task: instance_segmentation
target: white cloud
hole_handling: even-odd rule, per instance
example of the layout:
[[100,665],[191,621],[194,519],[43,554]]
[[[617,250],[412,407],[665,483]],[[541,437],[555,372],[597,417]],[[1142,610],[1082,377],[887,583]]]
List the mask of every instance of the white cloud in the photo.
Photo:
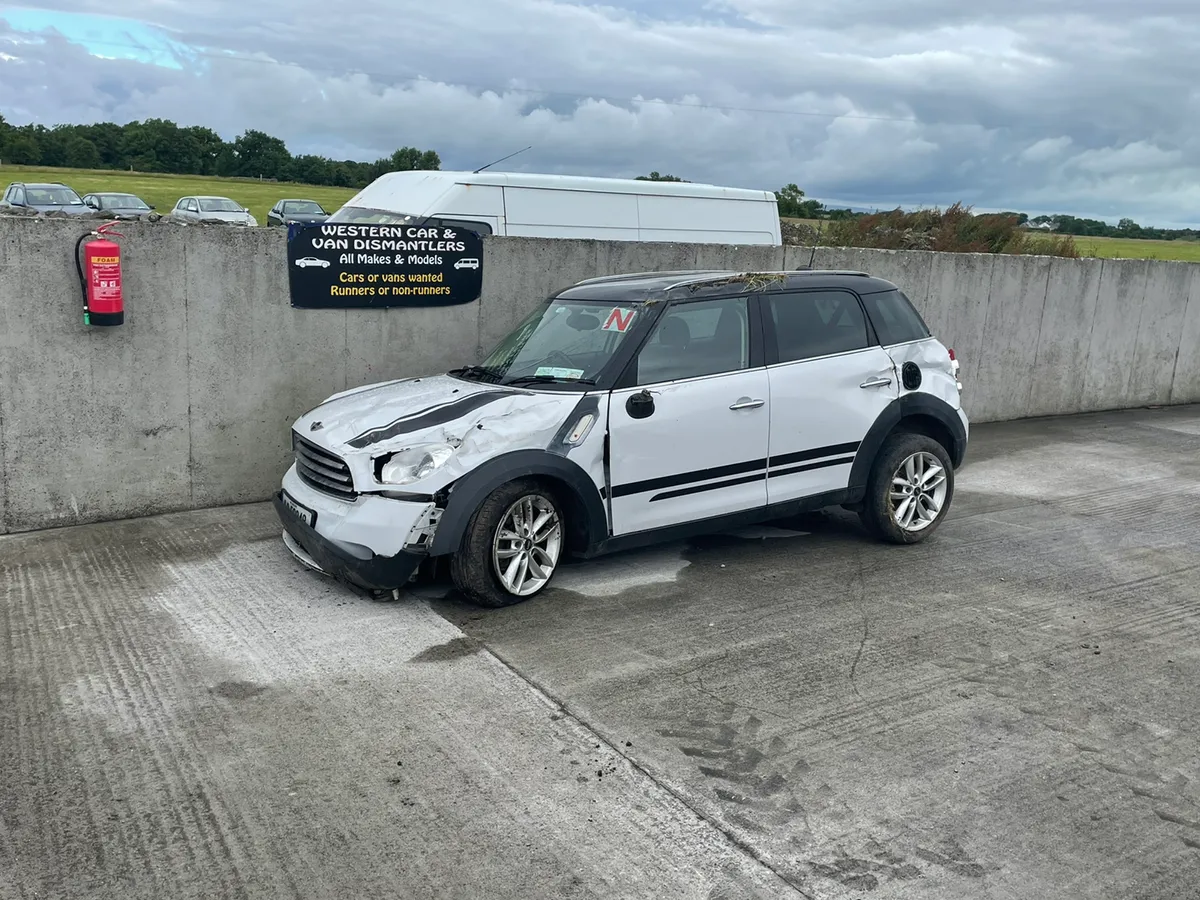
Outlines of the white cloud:
[[[655,169],[695,180],[769,188],[796,181],[812,196],[880,207],[965,201],[981,207],[1132,217],[1149,224],[1193,224],[1200,176],[1200,97],[1192,89],[1199,75],[1200,7],[1191,0],[1124,2],[1017,0],[995,7],[952,0],[719,0],[643,0],[587,6],[556,0],[461,0],[436,5],[397,0],[361,0],[334,13],[330,4],[303,0],[189,4],[128,0],[121,9],[199,54],[177,71],[127,60],[102,60],[58,38],[17,45],[1,23],[0,64],[0,111],[12,120],[81,121],[159,116],[214,127],[228,138],[254,127],[283,137],[293,151],[374,157],[404,144],[437,149],[447,167],[473,167],[532,143],[534,148],[505,167],[632,176]],[[55,0],[44,7],[69,13],[107,13],[101,0]]]

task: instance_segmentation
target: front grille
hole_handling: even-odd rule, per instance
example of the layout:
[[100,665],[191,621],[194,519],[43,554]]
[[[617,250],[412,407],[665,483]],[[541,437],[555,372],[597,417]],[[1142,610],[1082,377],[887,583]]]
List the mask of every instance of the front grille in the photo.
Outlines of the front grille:
[[345,499],[353,499],[357,497],[349,467],[345,462],[334,454],[307,441],[293,433],[293,444],[298,476],[306,483],[318,490]]

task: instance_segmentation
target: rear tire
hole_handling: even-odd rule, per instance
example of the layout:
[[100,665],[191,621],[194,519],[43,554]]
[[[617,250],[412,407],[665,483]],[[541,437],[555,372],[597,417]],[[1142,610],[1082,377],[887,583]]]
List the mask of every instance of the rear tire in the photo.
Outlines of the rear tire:
[[501,486],[486,498],[470,519],[459,550],[450,558],[451,578],[459,591],[475,604],[495,608],[508,606],[525,601],[544,590],[553,577],[565,546],[566,525],[561,506],[554,494],[536,481],[520,480]]
[[884,443],[872,469],[859,517],[867,531],[879,540],[896,544],[913,544],[925,540],[938,528],[952,503],[954,487],[954,469],[947,450],[938,442],[927,435],[899,431],[891,436]]

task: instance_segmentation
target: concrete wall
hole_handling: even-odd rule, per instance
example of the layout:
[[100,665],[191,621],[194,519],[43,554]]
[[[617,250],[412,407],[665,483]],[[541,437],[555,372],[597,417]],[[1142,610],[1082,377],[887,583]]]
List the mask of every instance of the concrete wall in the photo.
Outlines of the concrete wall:
[[[74,241],[86,226],[79,222],[0,217],[0,531],[13,531],[265,499],[289,463],[289,425],[297,415],[337,390],[398,376],[426,373],[478,359],[533,306],[558,287],[598,274],[690,267],[789,268],[809,263],[811,251],[800,248],[747,248],[505,238],[486,241],[483,298],[472,306],[442,309],[319,311],[291,309],[288,299],[285,241],[283,231],[131,224],[121,227],[128,319],[121,328],[87,328],[81,324],[81,300],[71,257]],[[967,409],[974,422],[1150,404],[1200,402],[1200,266],[1185,264],[818,249],[815,266],[862,269],[893,280],[915,300],[934,331],[961,356]]]

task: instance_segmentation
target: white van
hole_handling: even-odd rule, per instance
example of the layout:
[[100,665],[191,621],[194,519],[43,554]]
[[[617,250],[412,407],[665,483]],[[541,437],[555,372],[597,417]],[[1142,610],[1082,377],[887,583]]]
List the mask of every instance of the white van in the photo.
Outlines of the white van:
[[486,235],[778,246],[782,243],[777,201],[773,192],[699,184],[537,174],[434,171],[406,171],[385,174],[363,189],[328,219],[328,223],[399,224],[414,222],[465,228]]

